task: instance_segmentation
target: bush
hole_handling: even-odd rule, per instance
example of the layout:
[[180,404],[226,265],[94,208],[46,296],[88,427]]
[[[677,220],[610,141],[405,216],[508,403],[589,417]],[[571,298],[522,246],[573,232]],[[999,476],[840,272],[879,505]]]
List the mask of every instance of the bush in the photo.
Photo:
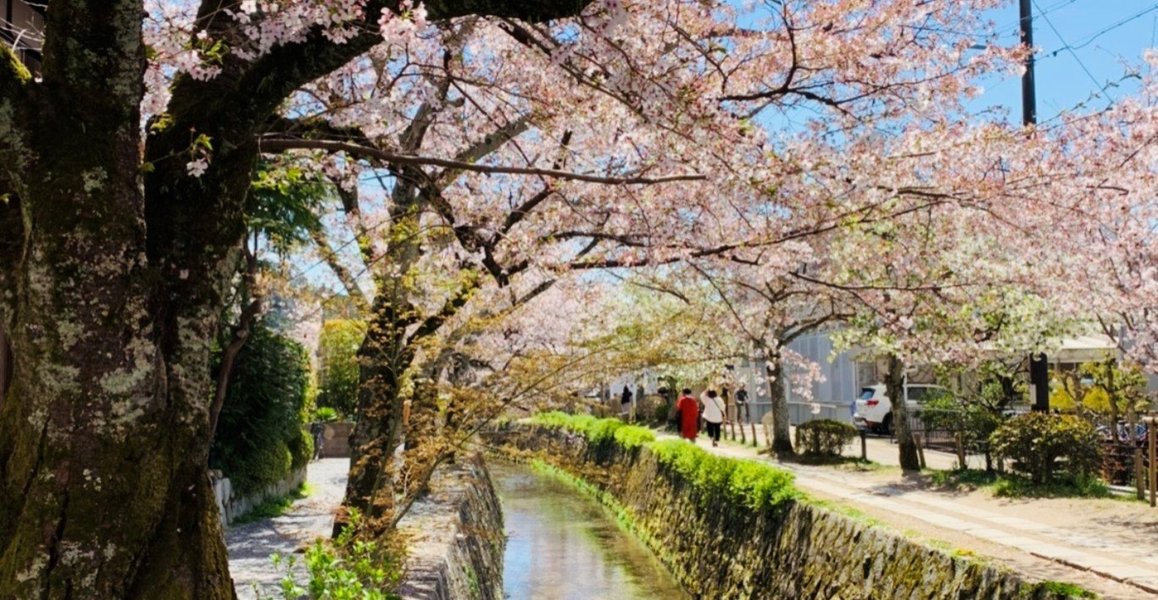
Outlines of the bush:
[[1090,423],[1071,415],[1052,415],[1041,413],[1029,413],[1012,418],[999,427],[990,438],[991,451],[998,459],[1010,459],[1014,461],[1014,469],[1028,474],[1034,484],[1052,483],[1055,472],[1059,470],[1067,474],[1073,481],[1091,477],[1099,464],[1100,450],[1099,438],[1094,427]]
[[992,434],[1001,423],[1001,417],[993,411],[976,402],[964,402],[954,398],[949,392],[934,395],[924,402],[919,416],[927,430],[940,430],[962,434],[964,443],[970,447],[984,446]]
[[335,319],[324,322],[319,342],[319,376],[320,382],[317,403],[319,407],[328,407],[343,415],[353,415],[356,408],[359,383],[359,365],[357,353],[365,337],[367,327],[365,322],[358,320]]
[[710,453],[697,446],[681,440],[665,440],[648,444],[647,448],[654,454],[659,462],[676,472],[680,477],[691,484],[696,493],[705,503],[705,509],[710,510],[712,504],[722,499],[738,503],[755,510],[774,509],[797,497],[797,492],[792,484],[793,476],[789,473],[762,463],[719,456]]
[[589,415],[570,415],[559,412],[547,412],[532,417],[531,422],[540,426],[570,431],[584,436],[590,445],[598,445],[612,443],[629,450],[643,447],[652,453],[661,464],[673,470],[693,487],[696,493],[705,503],[705,511],[720,499],[736,502],[757,510],[778,507],[797,496],[791,474],[762,463],[717,456],[683,440],[656,440],[653,432],[647,428],[628,425],[616,419],[598,419]]
[[828,455],[833,456],[840,456],[844,446],[853,440],[857,433],[855,427],[847,423],[828,419],[822,419],[806,422],[796,427],[796,444],[798,451],[805,455],[814,456]]
[[322,406],[316,409],[314,413],[314,421],[324,423],[337,421],[340,416],[334,408]]
[[237,357],[232,377],[219,419],[210,457],[210,466],[222,470],[239,492],[249,493],[281,480],[295,468],[306,464],[312,454],[312,438],[303,428],[308,380],[308,358],[301,344],[275,334],[263,324],[255,327],[248,341]]
[[661,400],[655,407],[653,411],[651,420],[653,424],[661,426],[666,425],[668,422],[671,411],[671,406],[665,401]]
[[297,558],[292,556],[285,558],[276,554],[272,556],[275,568],[284,568],[286,574],[281,583],[282,600],[342,600],[392,600],[400,597],[395,592],[402,579],[403,573],[400,550],[375,541],[359,541],[355,537],[363,521],[357,509],[350,509],[348,524],[330,546],[318,539],[305,552],[304,560],[309,579],[304,588],[295,581],[293,573]]

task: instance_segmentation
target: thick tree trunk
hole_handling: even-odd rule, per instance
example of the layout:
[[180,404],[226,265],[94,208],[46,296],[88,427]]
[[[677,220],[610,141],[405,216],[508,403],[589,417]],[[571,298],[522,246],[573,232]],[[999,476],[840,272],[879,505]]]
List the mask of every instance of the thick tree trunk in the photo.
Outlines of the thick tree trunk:
[[[404,401],[399,389],[400,370],[407,361],[397,353],[405,350],[405,331],[398,326],[384,294],[379,294],[363,345],[359,351],[360,375],[356,424],[351,436],[351,464],[343,507],[357,509],[372,522],[392,522],[392,513],[395,503],[393,483],[394,471],[394,453],[399,445]],[[345,526],[345,519],[340,515],[335,524],[335,535]]]
[[[62,149],[42,161],[43,183],[25,188],[29,230],[19,267],[11,343],[15,359],[12,390],[0,410],[0,598],[71,598],[211,599],[234,598],[216,506],[205,469],[208,450],[209,344],[217,310],[185,304],[158,292],[145,256],[141,193],[136,166],[83,144],[72,153]],[[97,168],[110,175],[94,188],[90,178]],[[113,143],[112,147],[136,155],[136,148]],[[119,213],[101,210],[118,203],[124,208]],[[173,322],[156,317],[161,305]],[[126,163],[133,173],[115,172]]]
[[894,429],[899,450],[899,461],[903,471],[920,471],[920,465],[917,448],[909,424],[908,413],[904,391],[904,366],[896,355],[890,355],[888,359],[888,369],[886,377],[886,394],[890,400],[892,408],[891,413]]
[[[239,213],[220,210],[224,206],[240,206],[254,154],[223,157],[235,178],[189,179],[180,150],[189,146],[189,127],[162,150],[142,139],[140,108],[145,60],[139,1],[115,0],[99,3],[62,0],[49,6],[42,81],[36,83],[34,118],[23,120],[20,136],[2,140],[20,142],[20,160],[0,161],[5,171],[0,193],[16,191],[20,219],[0,208],[0,313],[14,356],[11,388],[0,408],[0,598],[234,599],[223,537],[207,474],[210,340],[216,329],[226,272],[231,272],[242,225]],[[184,228],[172,216],[186,208],[200,227]],[[146,170],[141,162],[142,145],[153,161]]]
[[773,423],[773,430],[772,451],[778,455],[790,455],[795,454],[791,439],[790,421],[786,395],[783,380],[783,367],[778,353],[769,359],[774,365],[766,367],[766,373],[769,379],[769,390],[772,407]]
[[10,348],[6,334],[2,325],[0,325],[0,407],[2,405],[10,384],[12,375],[12,357]]

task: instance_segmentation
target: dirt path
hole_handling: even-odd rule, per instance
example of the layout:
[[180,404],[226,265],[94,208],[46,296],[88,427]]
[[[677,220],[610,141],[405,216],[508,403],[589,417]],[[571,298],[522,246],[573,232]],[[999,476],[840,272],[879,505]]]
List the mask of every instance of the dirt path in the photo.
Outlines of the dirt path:
[[[931,489],[927,476],[905,477],[898,468],[885,466],[864,470],[847,467],[818,467],[778,462],[780,466],[795,473],[798,486],[813,497],[857,510],[883,525],[942,549],[990,559],[1037,579],[1066,581],[1079,584],[1108,598],[1158,598],[1158,510],[1139,502],[1111,499],[1055,499],[1009,500],[994,497],[988,491],[944,492]],[[701,437],[700,446],[718,454],[742,458],[770,460],[749,446],[726,442],[714,449]]]
[[[334,514],[344,495],[350,459],[335,458],[316,461],[309,465],[307,479],[312,492],[309,496],[297,501],[283,516],[229,528],[226,532],[230,570],[239,598],[245,600],[261,597],[267,599],[280,598],[279,584],[285,573],[275,568],[269,557],[276,553],[285,556],[302,556],[295,553],[319,537],[328,538],[331,532]],[[295,575],[300,577],[305,571],[296,568]]]

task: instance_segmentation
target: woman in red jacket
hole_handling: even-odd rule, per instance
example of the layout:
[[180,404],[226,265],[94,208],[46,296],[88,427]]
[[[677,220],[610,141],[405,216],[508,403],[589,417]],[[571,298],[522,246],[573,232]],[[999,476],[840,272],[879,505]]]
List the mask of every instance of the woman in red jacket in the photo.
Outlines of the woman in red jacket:
[[680,429],[681,437],[685,438],[694,442],[698,434],[699,416],[699,409],[698,404],[691,394],[691,390],[686,388],[682,390],[682,394],[677,403],[676,408],[680,415]]

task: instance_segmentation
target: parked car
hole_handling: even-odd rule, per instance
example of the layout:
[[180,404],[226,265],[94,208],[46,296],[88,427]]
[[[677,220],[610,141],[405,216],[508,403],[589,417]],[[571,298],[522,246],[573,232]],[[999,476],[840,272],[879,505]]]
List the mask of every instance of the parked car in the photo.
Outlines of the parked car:
[[[855,408],[853,417],[854,423],[857,427],[878,433],[893,433],[892,405],[883,383],[862,388],[860,395],[855,401]],[[920,409],[920,402],[930,396],[932,392],[944,390],[941,386],[929,384],[906,384],[904,387],[907,405],[910,411],[916,411]]]

